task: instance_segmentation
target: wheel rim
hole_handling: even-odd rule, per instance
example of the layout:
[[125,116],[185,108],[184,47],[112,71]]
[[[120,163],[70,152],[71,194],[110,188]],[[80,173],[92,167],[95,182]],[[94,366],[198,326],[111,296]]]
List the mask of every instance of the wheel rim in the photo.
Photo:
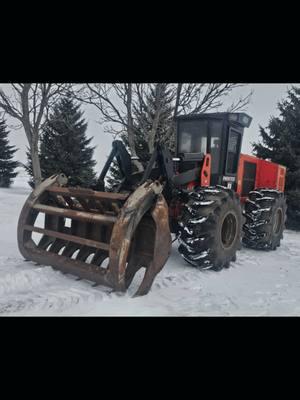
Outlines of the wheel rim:
[[237,219],[235,215],[231,212],[230,212],[225,215],[225,216],[223,220],[221,231],[221,241],[223,248],[227,249],[231,247],[235,240],[237,233]]
[[280,231],[282,223],[283,215],[282,211],[279,207],[276,211],[274,221],[273,231],[276,236]]

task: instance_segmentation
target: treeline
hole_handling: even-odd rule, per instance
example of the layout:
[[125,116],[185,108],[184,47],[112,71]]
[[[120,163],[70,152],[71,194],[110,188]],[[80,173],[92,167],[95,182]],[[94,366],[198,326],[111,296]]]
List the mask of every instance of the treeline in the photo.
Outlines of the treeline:
[[13,146],[9,145],[9,138],[8,140],[9,133],[5,119],[1,119],[0,122],[0,187],[5,188],[10,187],[14,179],[17,175],[16,169],[19,164],[17,161],[14,161],[14,156],[17,149]]
[[287,219],[286,224],[287,228],[300,230],[300,89],[297,87],[292,87],[287,94],[287,98],[278,104],[279,116],[277,117],[272,116],[266,128],[260,127],[260,141],[253,145],[254,154],[261,158],[270,160],[276,163],[286,166],[287,170],[285,189],[288,207],[287,212]]
[[[54,107],[42,129],[40,137],[39,155],[42,179],[44,179],[54,174],[63,173],[68,177],[68,184],[71,186],[92,187],[96,182],[96,176],[94,169],[96,162],[93,158],[94,148],[90,144],[92,137],[87,138],[87,123],[83,117],[83,113],[80,109],[80,105],[75,102],[69,95],[60,99]],[[29,185],[34,187],[34,176],[31,155],[30,151],[27,152],[28,162],[25,168],[30,177]]]
[[[174,146],[175,120],[177,116],[220,110],[233,111],[242,111],[248,103],[251,94],[235,100],[228,109],[224,109],[224,103],[228,95],[232,95],[242,85],[232,84],[168,84],[164,83],[142,84],[86,84],[82,85],[60,84],[10,84],[10,94],[0,89],[0,110],[21,124],[28,140],[28,162],[25,167],[30,177],[30,185],[34,187],[47,177],[56,173],[63,172],[69,177],[69,184],[73,186],[94,187],[96,176],[94,169],[96,162],[93,158],[94,149],[91,145],[91,136],[87,136],[87,124],[81,107],[84,103],[92,106],[98,111],[99,121],[104,126],[104,130],[123,141],[131,155],[143,161],[148,160],[157,142],[165,143],[172,152]],[[286,99],[278,104],[280,116],[271,118],[267,128],[260,127],[261,140],[253,145],[253,152],[259,157],[285,165],[287,169],[286,191],[288,206],[288,214],[287,227],[300,229],[300,88],[293,87],[288,91]],[[7,122],[3,118],[0,122],[0,187],[9,187],[16,175],[16,169],[19,164],[14,158],[17,149],[9,144]],[[121,178],[115,163],[111,169],[107,183],[110,188]],[[136,168],[141,168],[139,161],[135,159]]]
[[[41,175],[43,179],[58,173],[63,173],[69,177],[69,182],[70,186],[90,187],[95,184],[96,180],[94,169],[96,162],[93,158],[94,147],[90,146],[92,138],[87,138],[86,134],[87,128],[87,124],[80,109],[80,105],[75,102],[70,96],[66,95],[58,100],[43,125],[40,135],[38,154],[41,168]],[[0,187],[10,187],[14,179],[17,175],[16,168],[23,165],[29,176],[29,183],[31,187],[35,187],[32,159],[30,150],[27,151],[28,162],[24,165],[13,159],[17,150],[14,146],[10,146],[8,138],[9,132],[7,128],[6,121],[3,119],[0,123]]]
[[[131,155],[143,158],[148,157],[157,142],[163,142],[172,150],[174,143],[174,121],[178,115],[204,112],[219,109],[228,95],[243,85],[235,84],[168,84],[164,83],[142,84],[85,84],[81,85],[45,83],[41,84],[26,84],[8,84],[5,90],[0,88],[0,109],[22,127],[28,142],[28,157],[29,161],[26,168],[31,177],[30,184],[35,187],[50,173],[66,170],[67,175],[71,177],[71,185],[91,186],[95,177],[93,170],[95,162],[92,158],[93,150],[86,136],[86,127],[84,122],[82,127],[73,126],[65,111],[60,109],[67,98],[72,104],[69,111],[72,115],[72,108],[78,107],[82,104],[89,104],[97,110],[100,123],[104,124],[105,130],[124,141]],[[232,111],[240,110],[249,102],[250,94],[238,99],[229,106]],[[118,171],[114,173],[115,165],[111,172],[111,184],[117,179]],[[136,167],[141,168],[141,162],[134,160]],[[72,142],[72,152],[67,146]],[[62,112],[59,118],[55,114]]]

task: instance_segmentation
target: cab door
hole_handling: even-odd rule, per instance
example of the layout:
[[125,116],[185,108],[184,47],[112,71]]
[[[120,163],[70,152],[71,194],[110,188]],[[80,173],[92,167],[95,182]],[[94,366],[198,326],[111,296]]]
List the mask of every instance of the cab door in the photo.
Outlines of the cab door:
[[223,178],[222,180],[224,185],[235,190],[236,189],[236,185],[238,166],[241,148],[242,140],[242,132],[237,128],[233,127],[229,127],[227,144],[225,165]]

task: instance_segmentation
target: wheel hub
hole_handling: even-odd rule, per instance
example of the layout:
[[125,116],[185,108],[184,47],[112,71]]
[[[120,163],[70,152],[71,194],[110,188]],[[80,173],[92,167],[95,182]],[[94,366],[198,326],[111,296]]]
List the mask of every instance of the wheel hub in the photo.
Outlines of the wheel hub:
[[223,248],[228,249],[231,247],[235,240],[237,232],[237,221],[236,217],[232,212],[228,212],[224,217],[221,229],[221,241]]

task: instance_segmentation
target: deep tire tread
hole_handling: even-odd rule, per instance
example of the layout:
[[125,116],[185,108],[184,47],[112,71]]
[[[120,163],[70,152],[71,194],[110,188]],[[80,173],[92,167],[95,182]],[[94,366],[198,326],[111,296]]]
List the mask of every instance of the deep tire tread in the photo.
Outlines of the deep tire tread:
[[[215,186],[217,187],[199,188],[189,194],[189,199],[183,210],[179,223],[179,245],[178,249],[183,258],[190,264],[202,269],[207,269],[220,270],[223,268],[228,268],[231,261],[236,261],[236,251],[241,248],[241,240],[243,220],[239,197],[236,193],[229,189],[221,186]],[[237,214],[239,223],[237,238],[230,254],[221,255],[216,242],[216,230],[220,221],[220,217],[225,207],[232,207]],[[202,223],[193,224],[192,221],[198,218],[200,222],[203,219]]]
[[[286,213],[286,207],[287,209],[284,193],[273,189],[263,188],[265,189],[257,189],[249,193],[249,197],[245,204],[244,216],[246,219],[243,229],[244,234],[243,239],[243,244],[248,247],[256,249],[273,250],[280,246],[280,241],[283,237],[283,231],[285,227]],[[279,207],[281,208],[284,216],[282,225],[278,234],[273,233],[273,229],[274,215]]]

